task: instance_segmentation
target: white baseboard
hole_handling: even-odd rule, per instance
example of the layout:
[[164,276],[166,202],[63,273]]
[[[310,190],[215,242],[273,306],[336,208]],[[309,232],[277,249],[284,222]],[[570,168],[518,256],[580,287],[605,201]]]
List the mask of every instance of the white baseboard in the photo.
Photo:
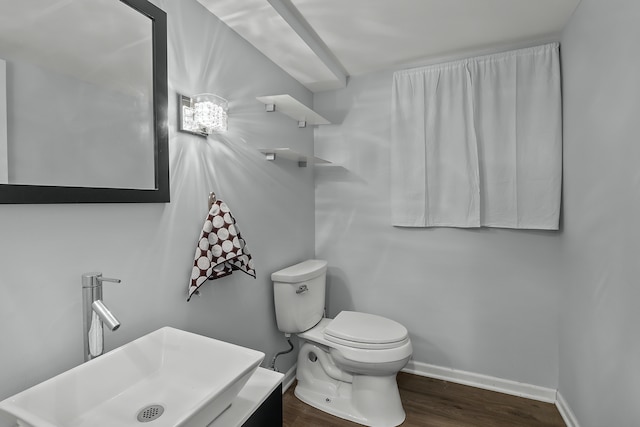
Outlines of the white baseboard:
[[407,365],[402,371],[413,374],[447,381],[512,395],[518,396],[549,403],[556,403],[556,390],[552,389],[490,376],[448,368],[442,367],[414,361],[409,361]]
[[567,427],[579,427],[579,424],[575,415],[570,408],[568,404],[560,392],[558,392],[557,395],[556,407],[557,407]]
[[296,363],[286,372],[282,382],[283,386],[282,390],[283,394],[290,388],[296,378],[297,363]]

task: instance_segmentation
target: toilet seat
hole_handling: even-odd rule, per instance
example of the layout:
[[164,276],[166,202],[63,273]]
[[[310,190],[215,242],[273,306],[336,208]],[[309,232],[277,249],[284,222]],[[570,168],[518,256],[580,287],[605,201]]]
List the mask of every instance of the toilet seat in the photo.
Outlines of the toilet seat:
[[328,318],[323,318],[316,326],[304,332],[298,334],[298,338],[324,346],[328,349],[333,349],[338,351],[347,359],[360,363],[385,363],[402,360],[409,357],[412,353],[412,345],[408,336],[402,341],[392,343],[387,343],[387,347],[375,346],[375,344],[369,344],[374,348],[362,348],[363,344],[359,342],[360,348],[354,346],[352,342],[348,344],[339,343],[337,339],[333,338],[333,342],[328,339],[329,335],[325,334],[325,330],[336,320]]
[[401,346],[409,341],[408,337],[401,341],[379,344],[374,344],[364,343],[346,340],[328,336],[325,336],[325,339],[333,344],[337,344],[338,345],[355,349],[374,350],[378,350],[393,349]]
[[376,315],[365,313],[349,311],[342,311],[330,322],[324,330],[324,338],[328,341],[350,347],[364,349],[389,349],[398,347],[404,344],[408,341],[408,331],[404,326],[392,320]]

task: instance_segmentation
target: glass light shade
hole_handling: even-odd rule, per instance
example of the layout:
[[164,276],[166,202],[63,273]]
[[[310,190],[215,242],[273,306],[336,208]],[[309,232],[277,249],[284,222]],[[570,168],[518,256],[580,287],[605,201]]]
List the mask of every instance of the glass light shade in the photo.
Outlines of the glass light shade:
[[193,102],[193,123],[204,132],[208,134],[227,130],[227,117],[228,103],[225,99],[213,94],[206,93],[195,96]]

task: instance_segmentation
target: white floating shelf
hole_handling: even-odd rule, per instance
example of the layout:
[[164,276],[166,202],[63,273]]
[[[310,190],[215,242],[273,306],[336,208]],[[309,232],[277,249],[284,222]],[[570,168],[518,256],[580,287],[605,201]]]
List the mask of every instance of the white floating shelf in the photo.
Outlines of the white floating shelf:
[[258,150],[265,155],[266,159],[272,161],[278,158],[281,158],[292,161],[297,161],[299,167],[306,167],[308,162],[315,164],[327,164],[331,162],[317,157],[308,156],[294,151],[289,148],[262,148]]
[[259,101],[265,104],[267,112],[277,111],[290,117],[297,121],[299,127],[304,127],[307,125],[321,125],[330,124],[330,122],[326,119],[288,94],[283,94],[281,95],[262,96],[255,98]]

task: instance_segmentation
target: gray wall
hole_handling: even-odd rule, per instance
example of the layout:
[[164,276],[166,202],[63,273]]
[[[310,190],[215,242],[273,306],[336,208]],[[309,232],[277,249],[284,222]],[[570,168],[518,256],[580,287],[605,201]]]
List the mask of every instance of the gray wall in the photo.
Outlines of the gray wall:
[[640,168],[637,163],[640,158],[640,56],[638,52],[640,4],[637,0],[582,0],[562,37],[562,54],[564,110],[564,230],[561,241],[564,264],[566,268],[565,289],[561,303],[560,364],[559,390],[583,427],[618,426],[636,426],[640,419],[640,406],[637,401],[640,391],[640,341],[638,337],[640,289],[640,265],[638,258],[640,251]]
[[[287,348],[286,342],[276,328],[270,272],[314,256],[314,197],[312,168],[298,168],[294,162],[267,162],[256,148],[286,146],[312,154],[313,134],[311,129],[298,129],[295,122],[279,114],[267,114],[256,96],[287,92],[310,104],[311,94],[205,10],[194,0],[155,0],[168,14],[171,204],[0,205],[0,393],[0,400],[82,362],[81,273],[101,270],[106,276],[122,278],[122,285],[105,284],[105,302],[123,324],[117,332],[105,332],[107,351],[167,324],[267,352],[267,364],[275,352]],[[257,281],[241,273],[204,285],[201,297],[186,303],[186,295],[197,239],[207,212],[207,195],[213,189],[232,209],[253,256],[258,274]],[[203,138],[177,132],[177,93],[194,94],[209,90],[230,100],[229,132],[220,137]],[[279,358],[278,366],[284,371],[295,363],[294,355]]]
[[414,347],[414,361],[468,371],[556,389],[558,376],[558,302],[560,295],[559,233],[488,228],[474,229],[437,228],[431,229],[394,228],[390,224],[389,188],[389,126],[392,72],[380,72],[350,79],[347,89],[315,95],[314,108],[335,124],[316,128],[315,134],[315,154],[335,164],[316,167],[316,254],[329,262],[328,305],[330,316],[346,308],[379,314],[399,321],[408,328]]

